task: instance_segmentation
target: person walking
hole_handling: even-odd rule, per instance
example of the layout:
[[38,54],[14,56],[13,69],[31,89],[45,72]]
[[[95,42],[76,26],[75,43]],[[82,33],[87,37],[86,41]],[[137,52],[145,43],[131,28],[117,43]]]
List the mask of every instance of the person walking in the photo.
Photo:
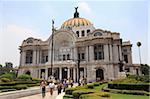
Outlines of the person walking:
[[65,90],[68,86],[68,85],[66,78],[63,82],[63,92],[65,92]]
[[59,82],[57,86],[58,94],[59,95],[61,93],[62,87],[63,86],[61,82]]
[[45,97],[46,89],[46,81],[44,80],[42,80],[40,84],[40,85],[42,92],[42,97],[44,98]]
[[52,80],[49,84],[50,94],[53,95],[53,92],[55,85]]

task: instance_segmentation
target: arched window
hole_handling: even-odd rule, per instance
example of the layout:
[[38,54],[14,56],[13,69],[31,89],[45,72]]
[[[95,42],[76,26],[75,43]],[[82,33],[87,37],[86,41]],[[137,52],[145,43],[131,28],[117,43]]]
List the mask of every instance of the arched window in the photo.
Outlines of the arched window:
[[97,32],[93,35],[96,36],[102,36],[102,33],[101,32]]
[[77,36],[79,37],[79,31],[76,31]]

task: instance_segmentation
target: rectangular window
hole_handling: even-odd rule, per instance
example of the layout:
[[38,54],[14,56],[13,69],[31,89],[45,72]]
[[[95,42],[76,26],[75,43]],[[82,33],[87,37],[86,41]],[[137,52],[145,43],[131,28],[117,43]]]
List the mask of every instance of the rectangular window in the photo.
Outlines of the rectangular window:
[[79,31],[76,31],[77,37],[79,37]]
[[78,53],[78,59],[80,59],[80,53]]
[[46,62],[48,62],[48,56],[46,56]]
[[94,52],[94,60],[97,60],[97,54],[98,53]]
[[123,49],[123,52],[127,52],[127,49]]
[[98,52],[98,59],[101,60],[102,58],[102,52]]
[[90,33],[90,30],[88,28],[87,33]]
[[99,44],[100,45],[95,45],[94,48],[94,59],[97,60],[103,60],[104,58],[103,45]]
[[70,56],[71,55],[67,54],[67,60],[70,60]]
[[83,52],[82,54],[82,60],[86,59],[85,58],[85,54]]
[[31,64],[32,63],[33,51],[32,50],[28,50],[26,53],[26,62],[24,63]]
[[124,60],[127,64],[128,62],[128,55],[124,55]]
[[67,58],[65,57],[67,56],[63,55],[63,61]]
[[82,36],[85,36],[85,33],[83,29],[82,34]]

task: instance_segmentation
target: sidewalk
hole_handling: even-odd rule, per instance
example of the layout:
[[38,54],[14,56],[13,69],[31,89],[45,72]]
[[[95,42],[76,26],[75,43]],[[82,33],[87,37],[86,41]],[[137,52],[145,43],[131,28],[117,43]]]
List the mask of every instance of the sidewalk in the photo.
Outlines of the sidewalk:
[[[53,95],[49,95],[51,94],[48,92],[47,92],[45,97],[43,98],[42,98],[42,94],[38,94],[24,97],[18,98],[17,99],[58,99],[56,98],[57,96],[57,91],[54,91]],[[64,99],[62,98],[57,98],[60,99]]]
[[[52,96],[50,94],[48,90],[48,86],[47,85],[47,89],[48,93],[47,91],[45,98],[42,98],[42,96],[41,92],[40,87],[33,87],[25,90],[21,90],[8,92],[0,93],[0,99],[63,99],[63,97],[65,94],[65,92],[62,92],[62,93],[58,95],[56,88]],[[77,86],[76,82],[73,87],[76,87]]]

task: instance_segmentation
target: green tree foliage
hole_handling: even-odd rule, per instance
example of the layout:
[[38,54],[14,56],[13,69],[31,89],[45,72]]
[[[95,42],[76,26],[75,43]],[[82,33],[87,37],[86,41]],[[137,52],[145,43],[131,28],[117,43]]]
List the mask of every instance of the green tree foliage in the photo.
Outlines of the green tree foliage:
[[15,74],[9,73],[7,73],[2,75],[1,74],[0,79],[5,78],[10,79],[8,80],[13,80],[15,78]]
[[28,80],[32,80],[32,77],[31,76],[26,74],[21,74],[23,75],[20,75],[16,78],[19,80],[25,80],[23,81]]
[[149,75],[150,73],[150,66],[146,64],[141,64],[141,70],[142,74],[147,75]]

